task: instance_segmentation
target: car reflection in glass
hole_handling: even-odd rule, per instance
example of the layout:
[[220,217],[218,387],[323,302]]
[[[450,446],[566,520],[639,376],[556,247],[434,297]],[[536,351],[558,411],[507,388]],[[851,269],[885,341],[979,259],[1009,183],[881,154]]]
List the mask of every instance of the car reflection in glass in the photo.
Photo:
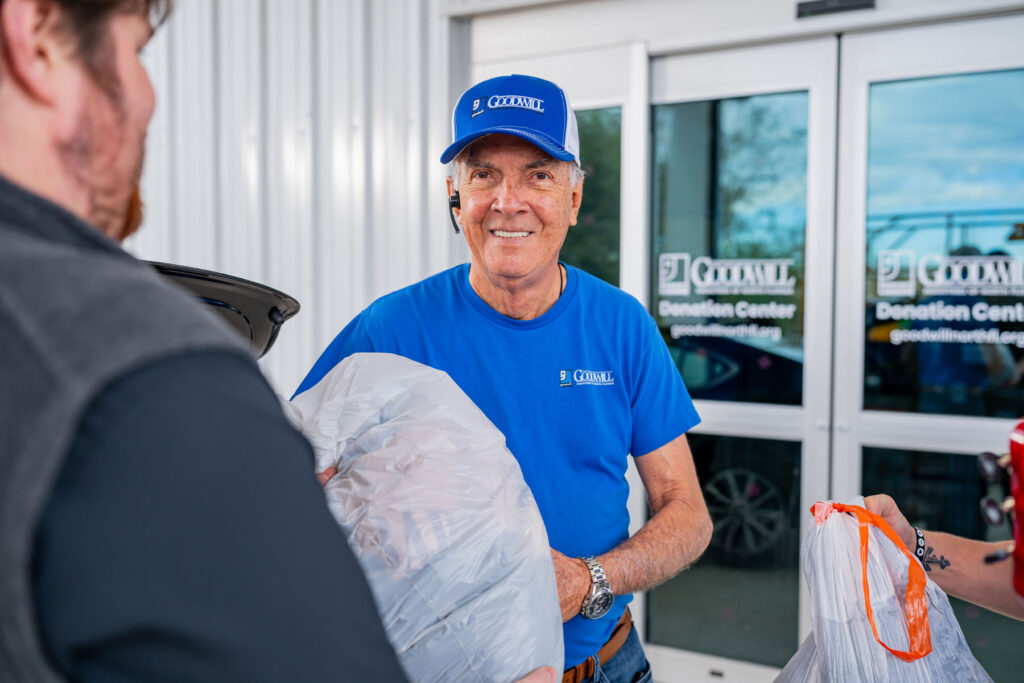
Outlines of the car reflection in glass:
[[678,339],[666,339],[670,353],[692,397],[696,399],[800,405],[802,392],[802,350],[791,349],[770,341],[750,340],[738,341],[725,338],[697,338],[685,337]]

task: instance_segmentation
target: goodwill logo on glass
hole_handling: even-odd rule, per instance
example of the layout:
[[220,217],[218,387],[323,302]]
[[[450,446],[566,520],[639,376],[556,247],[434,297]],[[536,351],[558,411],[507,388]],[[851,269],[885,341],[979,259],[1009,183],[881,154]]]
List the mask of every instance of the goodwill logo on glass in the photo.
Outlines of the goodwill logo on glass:
[[[659,254],[658,297],[705,297],[698,301],[678,301],[667,298],[659,298],[656,311],[662,319],[699,319],[669,325],[670,338],[694,337],[763,338],[778,342],[784,336],[781,325],[762,325],[763,320],[781,321],[792,320],[798,315],[799,304],[789,299],[796,294],[796,261],[788,258],[739,258],[723,259],[706,256],[694,257],[685,251]],[[743,298],[732,300],[717,300],[716,296],[737,297],[780,297],[784,300],[753,301]],[[739,321],[739,324],[721,324],[718,320]]]
[[[997,323],[1018,325],[1024,322],[1024,302],[1007,300],[1007,297],[1024,297],[1024,261],[1009,255],[947,255],[935,253],[918,254],[912,250],[882,250],[878,253],[876,294],[881,299],[874,302],[875,320],[888,327],[889,342],[894,345],[906,343],[935,343],[1007,345],[1024,349],[1024,330],[998,327]],[[904,302],[884,300],[880,297],[903,298]],[[980,297],[997,297],[994,301]]]
[[698,295],[731,294],[758,295],[777,295],[790,296],[794,294],[796,278],[789,270],[794,264],[794,259],[719,259],[703,256],[691,259],[690,253],[664,253],[659,255],[659,295],[688,296],[692,293]]
[[922,255],[915,263],[916,253],[911,250],[881,250],[878,255],[878,267],[877,295],[882,296],[916,296],[918,283],[924,295],[973,295],[1024,296],[1024,262],[1007,255],[946,255],[931,253]]

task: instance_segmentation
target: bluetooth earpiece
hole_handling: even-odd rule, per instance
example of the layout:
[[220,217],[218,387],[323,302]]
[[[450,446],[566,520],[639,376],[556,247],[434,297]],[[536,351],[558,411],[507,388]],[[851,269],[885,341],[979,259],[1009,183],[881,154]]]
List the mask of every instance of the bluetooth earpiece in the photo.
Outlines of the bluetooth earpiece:
[[456,234],[460,232],[459,227],[454,215],[454,208],[461,208],[461,204],[459,192],[456,189],[453,194],[448,197],[449,210],[451,222]]

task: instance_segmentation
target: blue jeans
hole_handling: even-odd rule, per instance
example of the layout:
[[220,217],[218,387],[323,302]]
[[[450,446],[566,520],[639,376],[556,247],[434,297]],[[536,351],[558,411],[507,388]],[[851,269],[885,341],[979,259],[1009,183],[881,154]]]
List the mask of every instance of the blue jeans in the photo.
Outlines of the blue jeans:
[[618,652],[605,664],[601,665],[595,660],[595,672],[592,678],[585,679],[582,683],[649,683],[653,680],[650,666],[646,658],[635,627],[630,630],[627,639]]

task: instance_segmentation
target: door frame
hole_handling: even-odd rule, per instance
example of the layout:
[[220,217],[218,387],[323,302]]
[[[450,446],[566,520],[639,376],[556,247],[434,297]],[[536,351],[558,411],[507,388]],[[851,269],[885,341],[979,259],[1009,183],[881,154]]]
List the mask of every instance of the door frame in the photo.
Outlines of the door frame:
[[[804,322],[803,406],[789,406],[695,400],[702,423],[692,431],[696,433],[801,442],[800,510],[809,509],[814,502],[829,497],[830,461],[829,457],[832,354],[833,259],[835,166],[837,44],[836,37],[818,37],[781,43],[657,57],[651,60],[650,105],[702,101],[779,92],[808,91],[807,173],[807,219],[804,248]],[[700,678],[702,672],[710,680],[724,678],[751,681],[773,681],[779,670],[773,667],[646,643],[648,657],[664,683]],[[810,630],[809,599],[805,583],[801,581],[797,639],[802,640]],[[809,514],[800,518],[801,537],[812,521]],[[643,172],[650,178],[650,165]]]

